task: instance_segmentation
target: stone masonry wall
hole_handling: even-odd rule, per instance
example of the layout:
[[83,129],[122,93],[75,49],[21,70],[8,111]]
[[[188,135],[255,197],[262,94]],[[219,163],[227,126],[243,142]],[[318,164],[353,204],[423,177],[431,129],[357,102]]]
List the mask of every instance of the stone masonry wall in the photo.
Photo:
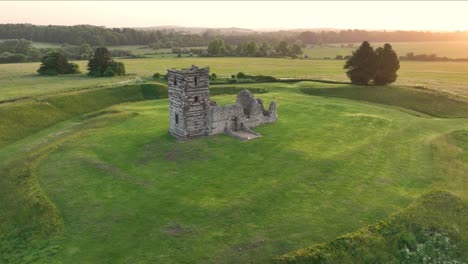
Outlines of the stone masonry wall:
[[250,130],[248,129],[262,124],[276,122],[277,118],[276,107],[275,101],[271,103],[268,110],[264,109],[263,103],[261,99],[256,99],[248,90],[244,90],[239,93],[235,104],[219,106],[214,101],[210,101],[209,84],[209,68],[198,69],[195,65],[188,69],[176,70],[172,69],[168,70],[168,82],[170,125],[169,132],[178,139],[188,139],[203,136],[219,134],[228,131]]

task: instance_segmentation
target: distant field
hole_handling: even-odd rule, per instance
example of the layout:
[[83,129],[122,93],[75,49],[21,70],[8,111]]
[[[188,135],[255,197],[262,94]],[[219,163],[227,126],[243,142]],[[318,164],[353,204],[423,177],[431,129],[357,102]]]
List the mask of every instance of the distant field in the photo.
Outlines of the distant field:
[[[429,41],[425,42],[389,42],[393,47],[399,56],[405,55],[410,52],[417,54],[436,54],[441,57],[458,58],[468,58],[468,41]],[[351,54],[361,43],[342,43],[340,44],[333,44],[315,45],[312,47],[304,48],[304,54],[312,58],[317,58],[321,59],[326,58],[334,58],[338,55],[346,56]],[[122,45],[120,46],[108,46],[109,49],[127,50],[137,55],[163,53],[167,53],[173,51],[170,48],[153,50],[146,45]],[[59,47],[62,45],[53,43],[34,42],[33,45],[38,48],[54,48]],[[370,42],[373,47],[382,46],[386,42]],[[207,48],[205,47],[189,47],[185,49],[196,48]],[[349,44],[353,44],[353,47],[345,47]],[[4,40],[0,40],[1,43]]]
[[[106,78],[90,78],[83,74],[54,77],[42,77],[35,74],[40,63],[6,64],[0,64],[0,100],[26,96],[45,94],[64,90],[94,88],[101,86],[119,85],[123,81],[134,79],[136,75],[142,78],[149,78],[156,72],[165,73],[168,68],[177,68],[188,67],[193,64],[200,66],[209,66],[212,72],[222,76],[228,77],[241,71],[249,74],[262,75],[271,75],[276,77],[293,78],[307,78],[346,81],[348,80],[342,67],[345,61],[339,60],[310,60],[267,58],[204,58],[195,57],[191,58],[128,59],[120,60],[126,64],[127,73],[134,74],[126,77]],[[420,86],[468,97],[468,62],[401,62],[401,68],[398,73],[400,77],[395,85],[401,85]],[[81,70],[86,71],[87,61],[78,61]]]
[[[451,42],[390,42],[390,43],[400,57],[410,52],[414,52],[416,54],[436,54],[441,57],[458,58],[468,58],[468,41],[455,41]],[[338,55],[346,56],[351,54],[361,43],[351,43],[355,46],[351,48],[341,46],[346,44],[334,44],[319,46],[315,46],[312,48],[305,48],[303,52],[311,58],[334,58]],[[383,46],[384,43],[375,42],[371,42],[371,45],[375,47],[379,46]]]

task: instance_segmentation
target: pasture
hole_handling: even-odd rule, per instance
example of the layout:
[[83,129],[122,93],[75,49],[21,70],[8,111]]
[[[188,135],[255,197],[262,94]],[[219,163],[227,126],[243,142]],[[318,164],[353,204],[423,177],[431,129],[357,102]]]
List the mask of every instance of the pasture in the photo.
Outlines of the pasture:
[[[436,41],[426,42],[423,41],[419,42],[390,42],[393,48],[399,56],[404,56],[408,53],[412,52],[416,54],[436,54],[440,57],[457,58],[468,58],[468,51],[466,48],[468,41],[453,41],[449,42],[443,41]],[[304,49],[304,54],[312,58],[319,58],[321,59],[327,57],[333,59],[338,55],[345,56],[351,55],[352,53],[361,43],[351,43],[354,47],[347,47],[347,44],[326,44],[319,46],[315,46]],[[371,42],[371,46],[375,47],[384,46],[385,42]]]
[[[210,66],[211,71],[222,77],[228,77],[241,71],[252,75],[268,75],[280,78],[307,78],[323,80],[348,81],[342,67],[345,61],[329,60],[311,60],[268,58],[197,58],[162,58],[128,59],[120,60],[125,64],[128,76],[111,78],[92,78],[82,74],[54,77],[46,77],[35,74],[40,63],[4,64],[0,64],[0,100],[4,100],[21,97],[34,96],[71,90],[118,86],[125,83],[148,79],[156,72],[165,73],[168,68],[181,68],[193,64],[201,66],[205,65]],[[399,77],[395,85],[422,87],[435,90],[454,94],[459,96],[468,97],[468,91],[466,87],[468,83],[468,62],[401,62],[401,67],[398,73]],[[82,72],[86,72],[87,61],[77,61]]]
[[[468,63],[430,62],[402,62],[398,82],[388,87],[362,87],[345,84],[328,84],[313,82],[212,85],[212,99],[221,104],[234,103],[235,95],[222,93],[246,88],[269,91],[258,95],[266,102],[275,100],[278,105],[279,122],[255,128],[263,137],[246,142],[222,135],[179,143],[168,135],[167,101],[160,84],[145,84],[155,72],[164,73],[167,68],[183,68],[193,64],[211,67],[211,72],[227,77],[240,71],[250,74],[290,78],[346,81],[342,61],[259,58],[161,58],[156,59],[124,59],[129,76],[117,78],[91,78],[81,74],[69,76],[43,77],[35,75],[38,63],[0,65],[0,99],[5,100],[24,97],[28,99],[0,104],[0,111],[5,119],[1,121],[0,174],[0,262],[70,263],[77,260],[88,263],[267,263],[286,253],[285,262],[315,251],[314,244],[332,241],[345,234],[365,242],[355,231],[383,220],[392,222],[391,215],[408,206],[422,195],[437,190],[450,192],[449,198],[432,208],[434,215],[426,215],[426,208],[407,211],[422,217],[407,225],[430,225],[426,218],[435,217],[446,226],[459,249],[453,249],[458,260],[468,258],[462,249],[468,242],[458,210],[468,201],[467,158],[468,105],[463,101],[468,98]],[[444,202],[454,207],[444,215]],[[77,61],[81,69],[85,69],[86,61]],[[452,203],[452,194],[463,202]],[[393,237],[385,241],[394,246]],[[344,256],[342,251],[331,256]]]
[[[384,219],[398,210],[407,206],[419,196],[435,188],[446,190],[466,199],[467,180],[459,177],[466,165],[452,168],[449,176],[443,174],[450,165],[451,153],[444,149],[434,161],[433,150],[435,140],[452,131],[467,131],[468,119],[434,118],[392,108],[343,99],[307,95],[301,92],[305,85],[313,89],[322,85],[309,83],[287,84],[254,84],[270,91],[260,96],[267,102],[274,99],[278,102],[279,122],[256,128],[264,137],[248,142],[242,142],[224,135],[178,143],[167,134],[167,100],[163,99],[116,105],[100,113],[63,122],[2,149],[0,155],[8,168],[1,187],[9,189],[16,176],[11,164],[25,158],[31,174],[37,179],[43,191],[38,193],[33,178],[26,177],[29,188],[19,191],[44,202],[42,212],[33,221],[8,223],[7,227],[21,225],[40,228],[49,235],[35,242],[27,249],[9,257],[13,259],[39,259],[49,261],[68,262],[78,259],[87,262],[120,262],[205,263],[268,262],[281,254],[326,241]],[[1,212],[19,217],[16,204],[8,204]],[[235,95],[213,96],[221,104],[233,102]],[[434,163],[442,167],[434,172]],[[44,228],[42,221],[46,221],[49,228]],[[10,240],[4,246],[13,247]]]

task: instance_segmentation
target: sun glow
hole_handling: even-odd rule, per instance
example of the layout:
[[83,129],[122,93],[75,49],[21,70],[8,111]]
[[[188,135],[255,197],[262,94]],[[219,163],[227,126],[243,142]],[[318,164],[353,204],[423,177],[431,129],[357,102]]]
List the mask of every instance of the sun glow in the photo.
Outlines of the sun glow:
[[315,1],[285,1],[281,2],[275,1],[225,1],[218,2],[210,1],[198,2],[192,1],[188,2],[178,1],[169,2],[131,1],[72,1],[68,2],[44,1],[32,2],[0,2],[0,23],[26,23],[46,25],[50,24],[61,25],[89,24],[113,27],[144,27],[162,25],[174,25],[190,27],[238,27],[258,29],[293,29],[316,28],[410,30],[436,30],[445,31],[468,30],[468,17],[465,12],[468,8],[468,2],[444,1],[433,2],[413,1],[398,1],[394,2],[380,1],[331,1],[327,2]]

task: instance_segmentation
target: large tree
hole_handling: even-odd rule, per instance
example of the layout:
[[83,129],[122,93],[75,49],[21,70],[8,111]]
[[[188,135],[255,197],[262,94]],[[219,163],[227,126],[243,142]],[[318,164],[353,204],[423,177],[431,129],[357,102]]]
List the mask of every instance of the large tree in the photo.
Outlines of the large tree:
[[374,77],[376,72],[376,55],[374,51],[368,41],[364,41],[358,49],[354,51],[351,57],[347,61],[344,68],[348,70],[346,73],[349,78],[353,84],[368,85]]
[[110,52],[105,47],[101,47],[96,49],[94,55],[88,62],[88,75],[98,77],[102,76],[106,76],[125,75],[125,68],[123,63],[113,61],[111,57]]
[[392,83],[396,81],[397,77],[397,71],[399,70],[400,66],[398,57],[394,50],[393,50],[391,45],[387,43],[384,47],[380,47],[376,49],[376,56],[377,62],[376,71],[374,79],[374,84],[379,85],[384,85]]
[[56,52],[49,52],[42,58],[40,68],[36,71],[42,75],[49,75],[68,74],[79,73],[79,68],[77,64],[68,62],[68,61],[62,53]]
[[217,39],[210,42],[207,49],[207,52],[209,56],[224,56],[225,54],[226,49],[225,48],[225,44],[223,39]]

